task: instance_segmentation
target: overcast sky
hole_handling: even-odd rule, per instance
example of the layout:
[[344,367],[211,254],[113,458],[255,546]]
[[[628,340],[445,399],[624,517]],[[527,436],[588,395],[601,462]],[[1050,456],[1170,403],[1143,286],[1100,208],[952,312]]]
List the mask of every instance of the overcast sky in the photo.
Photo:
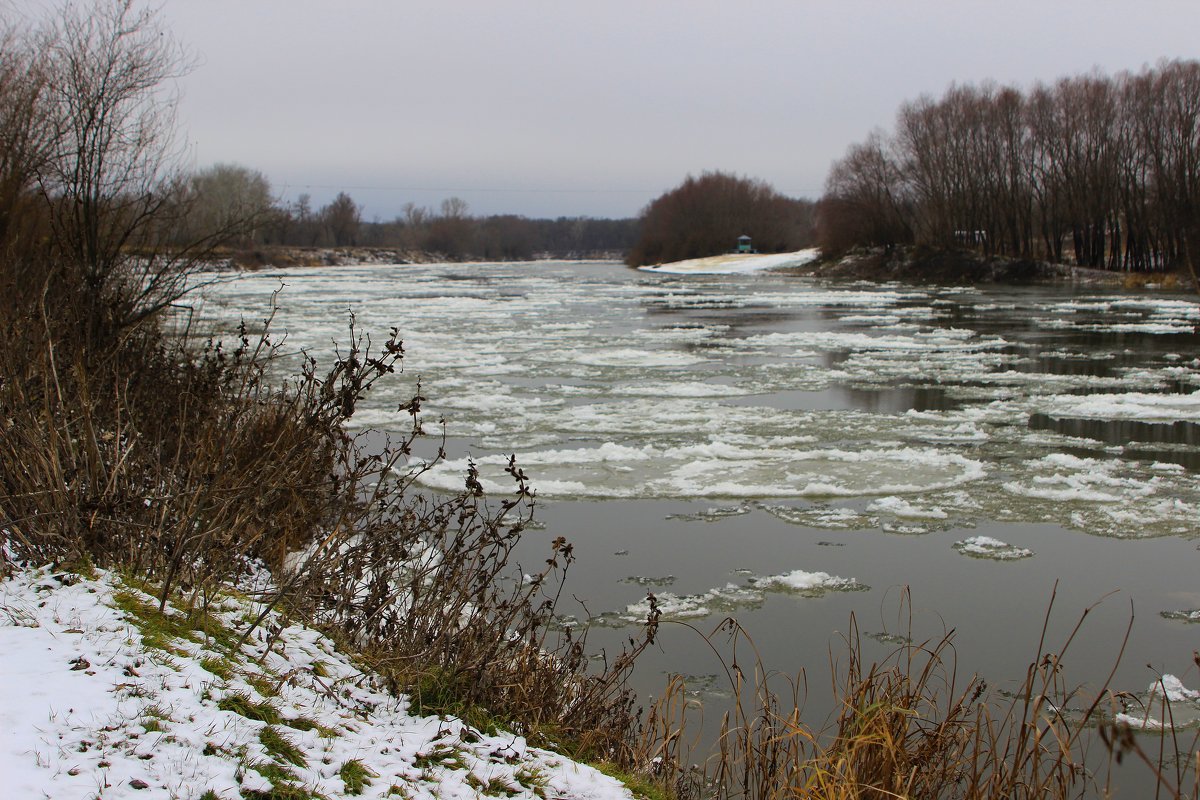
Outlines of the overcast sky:
[[319,206],[343,189],[364,206],[366,218],[391,219],[407,201],[434,207],[449,195],[464,197],[474,214],[511,212],[532,216],[629,216],[689,174],[718,169],[765,179],[787,195],[818,197],[831,162],[875,127],[890,128],[898,105],[923,93],[940,95],[951,82],[994,81],[1022,86],[1088,71],[1137,70],[1162,58],[1200,58],[1200,3],[1195,0],[910,0],[885,2],[775,0],[709,3],[702,0],[514,0],[425,0],[162,0],[164,23],[197,57],[196,69],[182,81],[181,120],[196,166],[231,161],[263,171],[285,200],[307,191]]

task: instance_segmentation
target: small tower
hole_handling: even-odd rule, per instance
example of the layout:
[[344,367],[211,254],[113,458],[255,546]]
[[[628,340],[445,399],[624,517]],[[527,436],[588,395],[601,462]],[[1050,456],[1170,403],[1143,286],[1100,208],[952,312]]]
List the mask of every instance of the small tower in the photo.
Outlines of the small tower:
[[738,253],[753,253],[754,251],[751,237],[747,235],[742,235],[738,237],[736,251]]

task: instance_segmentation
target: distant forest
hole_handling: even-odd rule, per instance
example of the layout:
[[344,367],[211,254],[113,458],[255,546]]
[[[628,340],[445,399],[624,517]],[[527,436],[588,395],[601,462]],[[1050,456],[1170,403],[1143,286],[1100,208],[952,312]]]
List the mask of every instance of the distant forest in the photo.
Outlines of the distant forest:
[[1158,271],[1193,263],[1200,239],[1200,61],[1170,61],[1136,74],[1078,76],[1023,91],[991,84],[952,86],[939,101],[925,96],[900,107],[893,132],[874,132],[833,165],[817,215],[818,244],[827,252],[839,252],[855,246],[914,244],[941,249],[970,248],[986,254],[1041,259],[1116,270]]
[[[344,191],[324,207],[314,208],[308,195],[302,195],[292,204],[273,203],[269,183],[261,173],[227,163],[194,174],[188,183],[182,203],[190,208],[191,228],[181,232],[183,239],[225,229],[232,231],[225,244],[239,248],[266,246],[311,247],[371,247],[423,253],[448,259],[525,260],[541,257],[571,258],[620,257],[632,247],[638,228],[638,219],[599,219],[587,217],[531,218],[508,214],[477,217],[470,215],[466,202],[454,197],[444,200],[436,210],[407,203],[402,214],[389,221],[365,221],[360,206]],[[226,224],[224,217],[256,220],[252,226]]]
[[763,181],[713,171],[687,177],[683,183],[650,202],[637,218],[610,219],[583,217],[536,219],[512,214],[472,217],[465,201],[455,197],[444,200],[436,210],[407,203],[402,214],[389,221],[364,221],[361,207],[344,191],[323,207],[314,208],[307,194],[288,204],[273,202],[269,182],[261,173],[236,165],[222,164],[194,173],[178,192],[177,201],[189,223],[179,232],[180,242],[228,230],[224,245],[243,249],[277,246],[306,248],[361,247],[392,249],[452,260],[526,260],[541,257],[564,258],[623,258],[633,266],[711,255],[733,250],[740,235],[751,236],[756,250],[777,253],[811,245],[815,203],[782,196]]

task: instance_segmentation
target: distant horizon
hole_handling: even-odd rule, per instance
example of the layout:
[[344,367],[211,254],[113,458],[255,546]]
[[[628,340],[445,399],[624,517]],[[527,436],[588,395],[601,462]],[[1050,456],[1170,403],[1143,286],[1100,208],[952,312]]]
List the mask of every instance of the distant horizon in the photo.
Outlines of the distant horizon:
[[[249,4],[231,0],[161,0],[162,25],[195,56],[195,69],[180,79],[179,121],[191,164],[236,163],[262,172],[285,202],[307,192],[317,208],[344,190],[362,206],[364,220],[390,221],[409,203],[432,208],[457,195],[475,216],[509,213],[534,218],[636,216],[648,202],[691,176],[713,169],[764,180],[786,196],[819,199],[830,165],[875,128],[891,128],[900,105],[925,94],[939,97],[951,84],[992,82],[1024,88],[1097,70],[1109,76],[1171,59],[1200,58],[1200,3],[1183,0],[1060,0],[1014,0],[1003,5],[930,0],[905,3],[763,0],[745,7],[669,0],[649,5],[623,0],[593,6],[518,0],[503,5],[467,0],[432,5],[394,0],[366,0],[342,7],[314,0]],[[53,8],[55,0],[0,0],[9,4]]]

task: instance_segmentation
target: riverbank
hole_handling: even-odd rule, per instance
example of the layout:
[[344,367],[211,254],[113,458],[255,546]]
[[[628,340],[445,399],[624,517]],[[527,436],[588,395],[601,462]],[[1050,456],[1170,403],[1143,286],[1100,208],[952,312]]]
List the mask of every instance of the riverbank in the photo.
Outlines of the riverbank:
[[[249,600],[257,587],[245,586],[210,597],[206,609],[177,608],[173,602],[160,613],[157,599],[116,573],[84,568],[79,571],[43,569],[20,571],[0,584],[0,684],[10,689],[0,710],[0,770],[13,797],[60,797],[287,798],[295,800],[354,796],[441,800],[490,796],[539,800],[632,800],[634,795],[617,780],[555,752],[530,746],[523,736],[503,731],[481,731],[454,717],[419,713],[418,698],[390,693],[386,680],[362,665],[362,654],[346,654],[328,637]],[[261,613],[267,613],[264,628],[243,642],[237,632]]]
[[1132,273],[1095,269],[1035,260],[988,256],[965,250],[941,251],[910,247],[857,249],[837,256],[822,256],[804,266],[783,270],[792,274],[846,279],[919,283],[964,283],[973,284],[1068,283],[1113,287],[1182,289],[1187,285],[1180,274],[1173,273]]

